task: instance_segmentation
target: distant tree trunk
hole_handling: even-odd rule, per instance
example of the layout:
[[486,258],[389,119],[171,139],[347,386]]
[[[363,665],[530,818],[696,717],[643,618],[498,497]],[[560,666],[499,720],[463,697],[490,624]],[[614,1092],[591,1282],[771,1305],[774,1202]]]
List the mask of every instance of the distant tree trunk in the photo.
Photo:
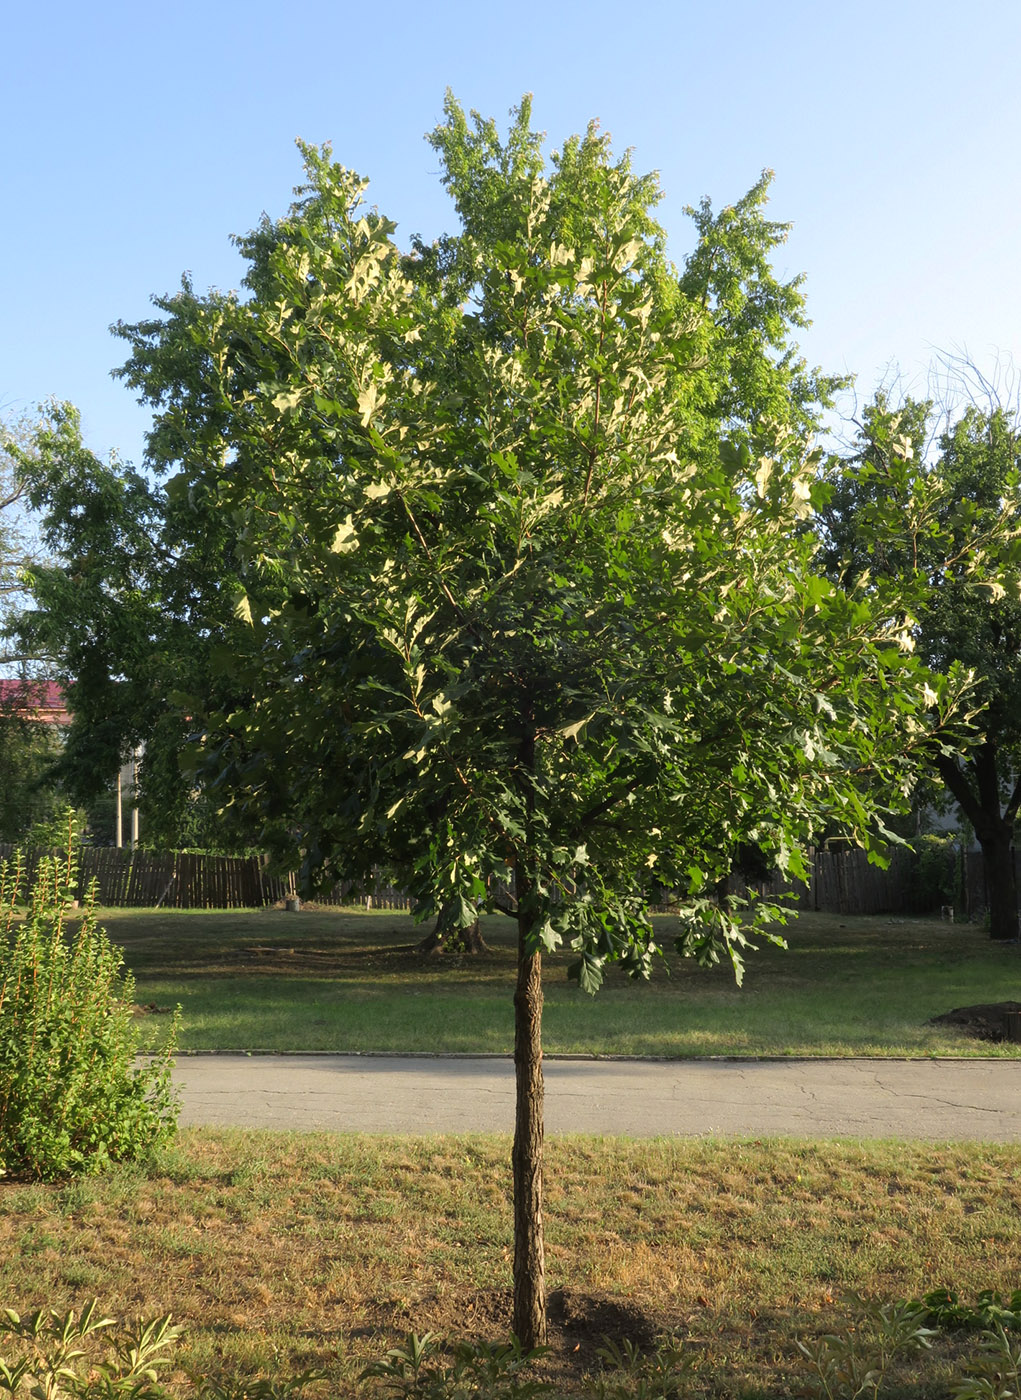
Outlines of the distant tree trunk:
[[541,1022],[543,1002],[540,952],[529,952],[530,917],[519,873],[518,950],[517,984],[514,998],[516,1101],[515,1133],[512,1156],[514,1211],[514,1286],[513,1331],[525,1349],[545,1344],[547,1336],[542,1208],[543,1174],[543,1133],[544,1091],[541,1042]]
[[417,953],[440,955],[447,952],[454,952],[472,955],[484,954],[490,951],[481,933],[480,923],[477,919],[472,925],[454,930],[442,930],[439,918],[434,928],[414,947]]
[[981,848],[991,939],[1005,941],[1017,939],[1019,934],[1018,899],[1014,853],[1014,832],[1021,795],[1021,778],[1017,782],[1005,808],[1001,808],[1001,791],[996,742],[988,740],[971,750],[963,769],[948,757],[937,758],[936,765],[947,787],[972,825]]
[[1012,940],[1018,938],[1018,900],[1013,843],[1013,828],[1000,821],[986,839],[979,838],[982,852],[990,925],[990,939],[1003,941]]

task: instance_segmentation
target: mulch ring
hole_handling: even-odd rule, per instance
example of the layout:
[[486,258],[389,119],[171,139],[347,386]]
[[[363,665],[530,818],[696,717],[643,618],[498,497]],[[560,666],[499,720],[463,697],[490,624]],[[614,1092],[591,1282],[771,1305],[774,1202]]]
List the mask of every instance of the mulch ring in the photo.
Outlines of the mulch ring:
[[927,1024],[950,1027],[976,1039],[998,1043],[1007,1039],[1007,1012],[1021,1013],[1021,1002],[1005,1001],[997,1003],[979,1004],[958,1008],[932,1018]]

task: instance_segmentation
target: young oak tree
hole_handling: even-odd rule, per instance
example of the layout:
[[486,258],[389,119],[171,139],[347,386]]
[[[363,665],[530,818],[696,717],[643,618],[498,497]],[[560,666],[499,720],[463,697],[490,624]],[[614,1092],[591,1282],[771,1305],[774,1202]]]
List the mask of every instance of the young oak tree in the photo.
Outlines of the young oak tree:
[[844,587],[892,583],[914,616],[912,631],[921,660],[935,672],[963,665],[974,673],[977,710],[971,721],[968,745],[958,753],[936,745],[930,755],[931,769],[973,827],[982,851],[991,938],[1004,941],[1018,938],[1018,898],[1013,844],[1021,795],[1021,442],[1012,413],[1000,407],[967,406],[938,436],[935,461],[926,460],[933,404],[908,400],[895,407],[881,394],[865,411],[853,455],[830,463],[835,490],[820,514],[827,543],[823,558],[829,574]]
[[962,692],[958,678],[930,681],[898,643],[899,620],[877,620],[866,592],[843,592],[816,570],[810,520],[819,483],[804,432],[824,389],[789,352],[789,323],[802,302],[768,272],[768,254],[779,235],[760,218],[764,189],[714,219],[704,206],[699,249],[680,275],[665,260],[653,177],[638,177],[594,126],[545,160],[524,102],[506,138],[448,98],[446,122],[432,135],[461,223],[456,235],[402,252],[392,222],[364,205],[365,183],[319,150],[303,147],[308,181],[288,215],[240,241],[250,265],[246,297],[181,295],[160,304],[167,318],[121,329],[134,348],[123,375],[157,408],[153,460],[173,469],[167,508],[198,554],[227,527],[227,577],[237,580],[230,642],[216,653],[234,696],[229,710],[196,693],[179,703],[205,723],[202,768],[227,810],[261,829],[282,861],[301,858],[306,879],[369,881],[380,864],[406,882],[421,914],[466,927],[481,907],[516,920],[514,1207],[514,1331],[529,1348],[546,1336],[542,1210],[542,953],[570,944],[580,986],[594,993],[610,961],[644,977],[658,948],[646,909],[651,883],[676,892],[684,918],[679,950],[707,963],[729,956],[738,972],[751,930],[779,911],[712,898],[741,843],[755,843],[778,867],[803,876],[811,835],[826,822],[867,844],[876,815],[909,787],[912,749],[937,740]]

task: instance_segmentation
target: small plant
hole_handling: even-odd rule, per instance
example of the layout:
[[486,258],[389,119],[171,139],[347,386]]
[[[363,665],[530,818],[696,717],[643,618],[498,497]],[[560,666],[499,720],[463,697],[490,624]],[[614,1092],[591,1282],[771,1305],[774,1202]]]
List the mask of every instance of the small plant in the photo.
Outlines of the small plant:
[[851,1301],[859,1314],[859,1319],[839,1333],[829,1334],[810,1344],[798,1342],[797,1347],[810,1365],[806,1388],[808,1393],[819,1400],[876,1400],[892,1361],[900,1352],[928,1348],[932,1331],[922,1325],[925,1310],[919,1303],[902,1301],[880,1304],[852,1297]]
[[546,1352],[545,1348],[523,1349],[516,1338],[500,1343],[462,1341],[455,1343],[448,1359],[438,1338],[431,1332],[420,1335],[408,1333],[403,1346],[390,1349],[383,1360],[371,1364],[361,1373],[360,1380],[379,1379],[391,1394],[411,1400],[527,1400],[551,1390],[547,1384],[526,1377],[521,1373]]
[[100,1171],[112,1161],[144,1159],[170,1138],[176,1128],[176,1104],[169,1076],[178,1023],[175,1015],[164,1050],[146,1065],[136,1066],[139,1033],[134,1017],[134,983],[131,974],[122,972],[123,957],[96,921],[94,887],[88,891],[76,933],[69,937],[67,927],[77,875],[73,846],[64,859],[44,858],[39,864],[22,918],[24,871],[20,861],[0,867],[0,1171],[46,1179]]
[[1001,1323],[997,1322],[984,1331],[977,1355],[972,1358],[966,1375],[954,1384],[951,1392],[952,1400],[1017,1400],[1021,1395],[1021,1340],[1012,1340]]
[[97,1315],[97,1304],[93,1302],[77,1317],[73,1310],[62,1316],[52,1309],[36,1311],[23,1317],[11,1308],[0,1313],[0,1333],[12,1338],[15,1346],[0,1351],[0,1394],[27,1400],[120,1400],[165,1400],[165,1392],[159,1381],[159,1371],[170,1363],[167,1353],[181,1335],[168,1316],[119,1329],[114,1319]]
[[296,1400],[308,1385],[324,1379],[323,1373],[309,1370],[301,1372],[292,1377],[278,1377],[271,1379],[264,1377],[214,1377],[199,1373],[189,1373],[189,1378],[194,1388],[194,1400]]
[[[181,1336],[181,1328],[172,1325],[170,1315],[126,1325],[97,1314],[98,1304],[94,1301],[77,1316],[73,1310],[62,1316],[54,1309],[36,1311],[23,1317],[11,1308],[0,1313],[0,1334],[7,1334],[14,1340],[14,1348],[0,1349],[0,1395],[15,1400],[169,1400],[169,1392],[161,1383],[160,1372],[173,1363],[171,1353]],[[196,1400],[294,1400],[309,1383],[323,1379],[319,1372],[306,1371],[286,1379],[233,1377],[220,1378],[188,1373]]]
[[652,1352],[644,1352],[628,1338],[619,1344],[608,1339],[597,1353],[604,1369],[590,1388],[594,1400],[671,1400],[683,1394],[691,1381],[694,1369],[693,1356],[684,1346],[679,1334],[667,1333]]

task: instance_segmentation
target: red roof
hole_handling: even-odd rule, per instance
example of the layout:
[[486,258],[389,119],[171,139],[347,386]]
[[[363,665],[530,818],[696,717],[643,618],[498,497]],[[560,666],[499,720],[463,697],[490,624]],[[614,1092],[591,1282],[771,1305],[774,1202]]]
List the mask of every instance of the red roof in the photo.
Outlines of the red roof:
[[69,724],[71,719],[62,689],[56,681],[0,678],[0,709],[11,709],[27,717],[50,723]]

